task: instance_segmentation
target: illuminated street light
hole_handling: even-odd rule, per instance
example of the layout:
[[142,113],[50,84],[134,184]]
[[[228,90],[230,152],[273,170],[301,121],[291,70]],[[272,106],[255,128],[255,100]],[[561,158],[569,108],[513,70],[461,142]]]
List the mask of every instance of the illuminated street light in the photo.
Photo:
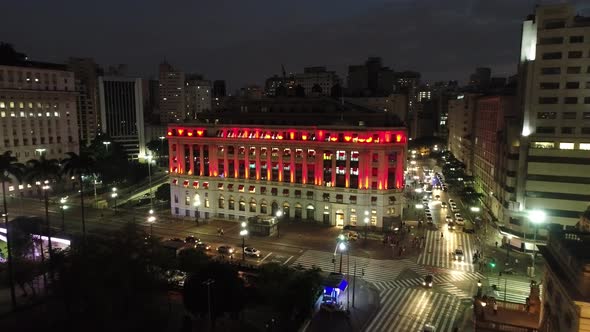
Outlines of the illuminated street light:
[[197,193],[194,197],[194,200],[193,205],[195,208],[195,221],[198,227],[199,223],[199,215],[200,217],[199,207],[201,206],[201,202],[200,197]]
[[117,211],[117,196],[118,198],[117,188],[113,186],[111,196],[114,200],[114,206],[113,204],[114,210],[115,215]]
[[[248,230],[246,229],[244,229],[239,232],[241,233],[239,233],[242,238],[242,259],[244,262],[245,258],[245,238],[248,234]],[[243,227],[247,226],[245,224],[247,223],[243,222],[242,224],[242,228]]]
[[147,220],[150,225],[150,239],[154,240],[153,239],[153,224],[154,224],[156,220],[156,216],[154,214],[154,210],[152,209],[149,210],[149,215],[147,219]]
[[61,229],[62,227],[62,232],[65,231],[65,210],[69,207],[65,204],[67,203],[67,198],[68,198],[67,196],[65,197],[60,198],[60,208],[62,216],[62,224]]
[[417,209],[424,209],[424,205],[422,204],[416,204],[415,207]]
[[[369,220],[370,222],[369,217],[364,217],[365,229],[365,242],[367,239],[367,235],[369,222]],[[364,211],[367,212],[369,211]]]
[[544,211],[540,210],[531,210],[533,211],[529,211],[528,217],[529,219],[535,226],[534,238],[533,255],[531,271],[531,276],[534,276],[535,270],[536,249],[537,245],[537,241],[538,225],[544,222],[546,218],[546,214]]
[[478,207],[470,207],[470,210],[473,212],[478,213],[482,210]]
[[104,144],[107,152],[108,152],[109,145],[112,143],[109,141],[103,141],[102,143]]
[[280,237],[280,222],[281,218],[283,215],[283,211],[281,210],[277,210],[275,214],[277,223],[277,237]]

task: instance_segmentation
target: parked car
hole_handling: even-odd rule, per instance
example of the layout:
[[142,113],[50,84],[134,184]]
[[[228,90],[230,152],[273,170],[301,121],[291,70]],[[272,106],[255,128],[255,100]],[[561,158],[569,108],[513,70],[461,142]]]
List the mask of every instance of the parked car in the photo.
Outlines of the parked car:
[[435,195],[435,199],[438,200],[440,200],[440,195]]
[[431,275],[426,275],[423,280],[422,285],[428,288],[431,288],[433,285],[433,276]]
[[426,219],[428,223],[432,223],[433,222],[433,218],[431,217],[427,217]]
[[184,241],[182,239],[178,238],[171,238],[166,241],[175,242],[180,242],[184,243]]
[[452,206],[451,209],[452,212],[456,212],[460,211],[456,206]]
[[251,247],[245,247],[244,250],[245,255],[253,257],[257,257],[257,258],[261,257],[261,253],[258,249]]
[[209,251],[211,248],[211,246],[206,243],[202,242],[198,242],[197,244],[196,242],[195,248],[200,250]]
[[230,246],[224,245],[217,248],[217,252],[221,254],[233,255],[234,251],[234,249]]
[[441,208],[446,209],[447,207],[447,203],[443,202],[441,202]]
[[455,260],[459,261],[463,261],[464,259],[464,254],[462,249],[458,248],[457,248],[454,253],[454,256]]
[[451,221],[452,222],[447,223],[449,224],[447,225],[449,230],[455,230],[456,228],[455,223]]
[[201,241],[197,238],[193,236],[188,236],[186,237],[184,242],[187,243],[192,243],[192,244],[200,242]]
[[445,220],[448,224],[448,222],[452,222],[453,220],[453,218],[449,215],[448,214],[445,218]]
[[455,218],[459,218],[463,216],[459,213],[455,213],[454,217],[455,215]]
[[425,332],[435,332],[436,330],[434,325],[429,324],[425,324],[423,327],[422,331]]
[[465,221],[464,218],[460,217],[458,217],[455,219],[457,224],[462,225],[464,225]]
[[455,202],[453,199],[450,199],[448,200],[449,204],[453,205]]

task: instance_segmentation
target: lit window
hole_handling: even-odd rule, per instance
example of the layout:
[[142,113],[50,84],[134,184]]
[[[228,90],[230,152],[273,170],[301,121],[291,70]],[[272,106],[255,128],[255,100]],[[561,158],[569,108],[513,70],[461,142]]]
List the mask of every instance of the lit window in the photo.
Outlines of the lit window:
[[6,107],[5,102],[0,102],[0,108],[5,108]]
[[58,112],[54,112],[54,116],[57,117],[59,117],[59,113]]
[[14,102],[10,102],[9,104],[10,108],[14,108],[15,107],[15,103]]
[[543,149],[551,149],[555,148],[555,143],[553,142],[533,142],[532,146],[534,147],[532,148]]
[[574,143],[563,143],[563,142],[559,144],[559,149],[572,150],[574,149]]
[[6,117],[6,112],[5,111],[1,111],[0,113],[0,117]]
[[580,143],[580,147],[579,145],[580,150],[590,150],[590,143]]

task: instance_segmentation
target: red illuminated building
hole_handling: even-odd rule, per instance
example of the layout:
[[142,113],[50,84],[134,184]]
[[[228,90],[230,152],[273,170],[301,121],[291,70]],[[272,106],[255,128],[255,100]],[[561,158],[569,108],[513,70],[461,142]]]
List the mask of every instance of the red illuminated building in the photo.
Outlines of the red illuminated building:
[[401,215],[403,204],[402,188],[407,142],[405,128],[393,128],[325,126],[320,127],[268,126],[214,126],[170,126],[168,132],[170,159],[172,214],[194,217],[197,212],[200,218],[218,218],[240,221],[256,215],[274,215],[280,209],[286,218],[298,221],[322,222],[329,225],[341,226],[349,224],[363,226],[366,217],[369,225],[379,228],[391,226]]

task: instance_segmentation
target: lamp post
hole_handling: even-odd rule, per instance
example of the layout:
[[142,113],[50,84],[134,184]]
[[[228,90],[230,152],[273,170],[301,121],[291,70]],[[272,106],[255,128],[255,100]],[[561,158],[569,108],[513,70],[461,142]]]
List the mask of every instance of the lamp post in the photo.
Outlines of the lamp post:
[[215,280],[211,279],[205,280],[202,284],[207,286],[207,293],[208,305],[209,331],[213,330],[212,329],[212,314],[211,301],[211,297],[210,286],[215,283]]
[[197,193],[194,197],[194,200],[193,205],[195,208],[195,221],[198,227],[199,223],[199,208],[201,204],[200,197]]
[[159,137],[161,144],[159,156],[160,161],[160,165],[162,165],[163,149],[163,142],[166,138],[165,136],[161,136]]
[[281,210],[277,210],[275,216],[276,214],[277,222],[277,237],[280,237],[280,222],[282,215],[283,217],[283,212]]
[[156,220],[156,216],[154,214],[154,210],[150,208],[149,213],[147,220],[150,225],[150,239],[152,242],[153,244],[153,224],[154,224]]
[[477,295],[478,298],[481,297],[482,293],[482,287],[481,289],[482,285],[481,280],[478,280],[477,284],[478,288]]
[[342,273],[342,264],[343,252],[346,248],[345,239],[343,234],[340,234],[338,237],[339,242],[337,247],[340,251],[340,258],[339,269],[339,273]]
[[[240,231],[240,235],[242,238],[242,260],[245,261],[245,238],[248,234],[248,230],[247,229],[243,229]],[[244,224],[246,223],[242,223],[242,227],[246,226]]]
[[535,263],[536,253],[537,241],[538,225],[544,222],[546,217],[546,213],[544,211],[540,210],[534,210],[529,212],[528,216],[530,221],[535,225],[534,239],[533,250],[533,254],[531,270],[531,277],[534,277],[535,271]]
[[115,215],[117,212],[117,195],[118,197],[117,188],[113,186],[111,196],[114,200],[114,206],[113,204],[114,210]]
[[147,155],[146,158],[148,162],[148,168],[149,186],[150,203],[150,207],[153,209],[152,187],[151,168],[152,155]]
[[[350,306],[350,281],[349,260],[349,252],[347,251],[347,279],[349,282],[347,288],[347,312],[349,312]],[[342,258],[343,252],[347,250],[347,244],[343,241],[341,241],[338,247],[340,251],[341,256],[341,260],[340,265],[342,265]],[[340,274],[341,272],[342,266],[340,266]]]
[[62,224],[61,226],[62,232],[65,231],[65,211],[67,208],[66,201],[67,203],[67,195],[66,197],[62,197],[60,200],[60,207],[62,219]]
[[108,149],[110,144],[112,143],[109,141],[104,141],[102,142],[105,146],[106,151],[107,153],[109,149]]
[[43,153],[47,151],[46,150],[45,148],[38,148],[34,150],[39,153],[40,156],[43,156]]

